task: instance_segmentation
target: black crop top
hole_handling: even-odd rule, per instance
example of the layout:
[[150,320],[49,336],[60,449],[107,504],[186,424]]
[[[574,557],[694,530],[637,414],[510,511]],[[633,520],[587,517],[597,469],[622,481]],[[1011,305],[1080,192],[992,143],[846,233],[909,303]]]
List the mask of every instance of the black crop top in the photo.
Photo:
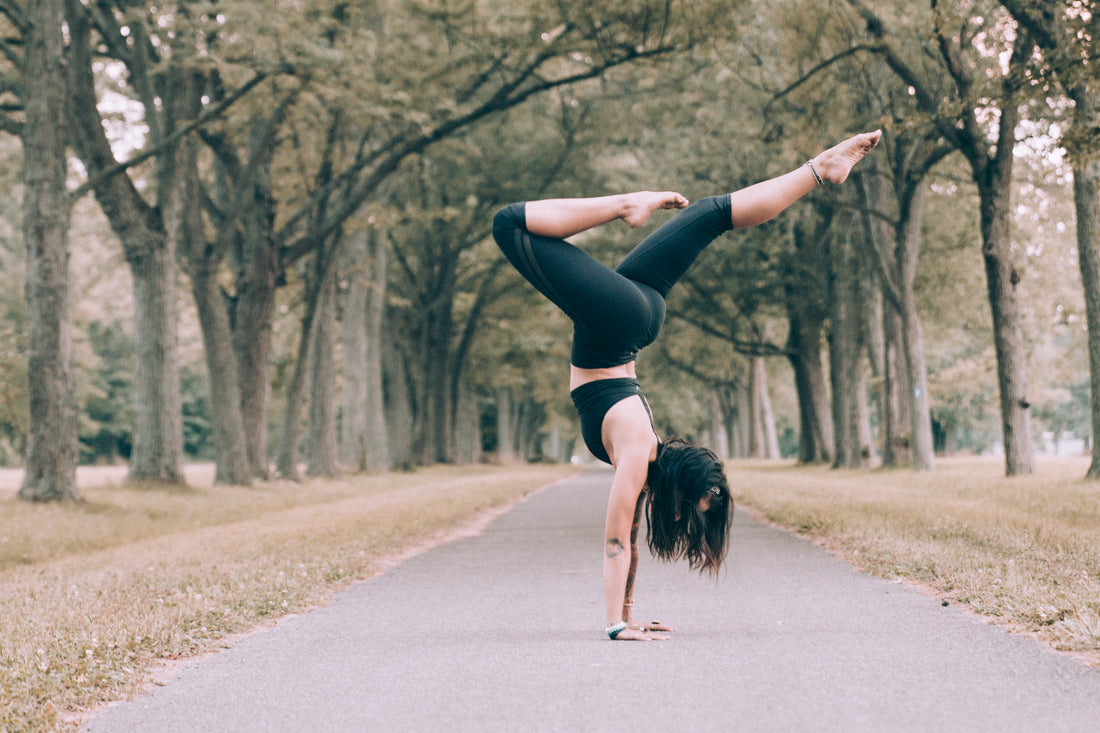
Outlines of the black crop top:
[[652,413],[636,378],[609,378],[586,383],[571,391],[570,395],[580,416],[582,437],[590,452],[598,459],[610,464],[611,461],[602,439],[602,424],[609,409],[622,400],[635,395],[640,397],[652,423]]

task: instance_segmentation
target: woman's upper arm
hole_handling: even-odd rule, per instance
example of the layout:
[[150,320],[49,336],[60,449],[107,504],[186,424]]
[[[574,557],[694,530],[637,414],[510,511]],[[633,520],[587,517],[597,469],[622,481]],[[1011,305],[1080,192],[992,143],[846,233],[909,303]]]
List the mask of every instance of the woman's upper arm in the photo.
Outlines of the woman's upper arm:
[[611,489],[607,513],[606,539],[618,538],[622,541],[629,537],[638,500],[644,488],[648,473],[648,457],[640,454],[636,457],[623,456],[616,467]]

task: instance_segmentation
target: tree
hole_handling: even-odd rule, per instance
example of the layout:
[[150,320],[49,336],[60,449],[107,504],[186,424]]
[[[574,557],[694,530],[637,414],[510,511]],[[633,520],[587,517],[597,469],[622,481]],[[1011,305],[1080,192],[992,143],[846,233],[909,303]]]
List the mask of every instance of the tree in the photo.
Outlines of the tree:
[[[135,431],[129,478],[182,484],[183,431],[177,347],[177,252],[188,229],[189,213],[182,204],[188,185],[188,135],[199,125],[221,114],[230,104],[224,102],[195,112],[195,75],[186,67],[196,56],[186,43],[200,35],[190,14],[191,4],[185,2],[171,19],[151,8],[139,13],[127,0],[89,4],[68,0],[66,18],[71,39],[68,84],[73,110],[73,143],[89,178],[76,193],[93,192],[120,240],[133,278],[135,293]],[[105,129],[94,66],[101,53],[110,68],[125,70],[125,89],[134,95],[142,110],[149,137],[140,152],[118,163]],[[140,164],[154,160],[153,186],[142,185]],[[228,96],[231,103],[261,80],[259,75]],[[221,434],[216,444],[222,454],[231,445],[232,434]],[[235,482],[236,477],[219,471],[218,481]],[[215,394],[211,404],[217,411],[224,402]],[[142,193],[151,190],[151,203]]]
[[[308,11],[319,33],[311,42],[324,48],[324,57],[341,59],[315,68],[310,80],[324,78],[324,85],[306,83],[274,106],[203,133],[219,165],[218,190],[227,195],[207,197],[218,204],[219,231],[235,244],[233,323],[244,422],[253,472],[266,472],[267,367],[273,291],[289,266],[322,246],[411,158],[483,120],[549,90],[596,78],[610,69],[667,54],[686,44],[694,21],[682,17],[688,9],[651,2],[594,15],[587,6],[565,4],[546,9],[531,7],[521,14],[472,5],[450,10],[382,2],[355,9],[343,3]],[[294,173],[291,186],[272,186],[272,171]]]
[[388,469],[392,465],[385,416],[382,349],[384,344],[382,327],[385,307],[387,279],[387,248],[384,234],[372,226],[373,218],[369,217],[350,233],[341,275],[346,284],[342,289],[342,314],[344,361],[344,391],[341,412],[340,456],[342,463],[359,471],[378,471]]
[[65,91],[64,0],[44,0],[27,5],[24,21],[25,52],[22,71],[24,121],[21,130],[24,148],[24,233],[27,249],[27,281],[28,321],[27,333],[30,417],[25,474],[19,497],[30,501],[79,500],[76,482],[77,442],[77,419],[72,368],[71,325],[68,279],[68,231],[71,200],[66,187],[67,168],[66,147],[69,129],[68,100]]
[[[1014,32],[991,7],[988,14],[974,15],[970,2],[948,8],[936,0],[931,1],[931,45],[922,44],[918,56],[910,60],[882,18],[860,0],[847,0],[865,23],[868,35],[876,42],[875,50],[909,88],[920,110],[931,117],[940,134],[966,158],[980,197],[980,224],[988,294],[992,312],[1006,469],[1007,475],[1033,474],[1035,467],[1030,421],[1025,349],[1017,291],[1020,275],[1014,264],[1011,237],[1011,198],[1016,128],[1021,118],[1018,90],[1027,84],[1032,45],[1027,32]],[[988,47],[1004,46],[1008,61],[1003,72],[994,65],[998,58],[983,55],[975,39],[979,36]],[[992,127],[995,131],[992,142],[986,132]]]
[[1032,0],[1002,0],[1002,4],[1041,50],[1053,75],[1074,103],[1072,123],[1062,138],[1073,170],[1079,262],[1086,303],[1090,376],[1090,406],[1092,433],[1092,461],[1087,473],[1089,478],[1100,479],[1100,388],[1100,158],[1097,154],[1097,132],[1100,128],[1100,83],[1093,68],[1100,41],[1100,11],[1095,2],[1036,2]]

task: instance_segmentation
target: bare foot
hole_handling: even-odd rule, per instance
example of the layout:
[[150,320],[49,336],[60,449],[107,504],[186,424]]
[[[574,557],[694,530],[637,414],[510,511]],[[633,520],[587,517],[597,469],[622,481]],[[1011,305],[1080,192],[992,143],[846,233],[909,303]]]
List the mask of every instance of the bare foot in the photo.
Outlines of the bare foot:
[[621,217],[631,228],[635,228],[643,224],[652,212],[659,209],[682,209],[688,205],[688,200],[679,193],[669,191],[663,192],[656,192],[642,191],[626,195],[626,200],[623,213]]
[[853,167],[871,150],[876,147],[882,135],[881,129],[873,132],[856,135],[838,144],[815,157],[812,162],[819,174],[824,180],[839,184],[844,182],[848,177]]

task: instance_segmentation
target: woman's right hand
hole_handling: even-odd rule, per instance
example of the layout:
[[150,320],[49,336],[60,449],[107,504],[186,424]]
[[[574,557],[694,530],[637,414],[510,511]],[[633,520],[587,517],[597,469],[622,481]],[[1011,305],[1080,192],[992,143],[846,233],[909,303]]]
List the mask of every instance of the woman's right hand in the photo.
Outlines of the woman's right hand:
[[645,641],[661,641],[670,639],[671,637],[665,634],[661,634],[632,627],[628,627],[617,634],[614,640]]

